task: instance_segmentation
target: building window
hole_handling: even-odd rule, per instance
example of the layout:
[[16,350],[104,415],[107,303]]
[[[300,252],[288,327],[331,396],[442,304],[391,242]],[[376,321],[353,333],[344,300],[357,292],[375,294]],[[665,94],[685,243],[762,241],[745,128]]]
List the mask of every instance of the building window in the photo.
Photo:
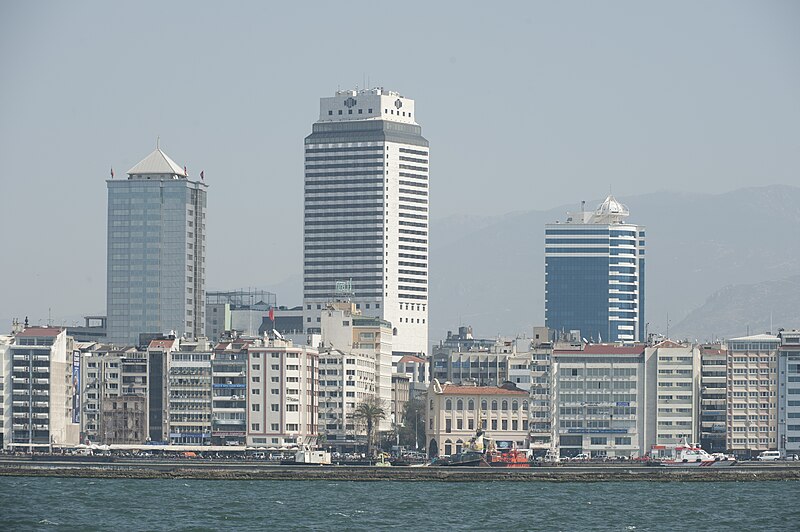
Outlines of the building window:
[[333,115],[333,111],[331,110],[329,110],[328,113],[329,117],[331,115]]
[[251,423],[251,430],[255,432],[260,431],[260,424],[258,423]]
[[260,405],[258,404],[252,404],[251,406],[251,410],[254,412],[259,412],[260,410]]

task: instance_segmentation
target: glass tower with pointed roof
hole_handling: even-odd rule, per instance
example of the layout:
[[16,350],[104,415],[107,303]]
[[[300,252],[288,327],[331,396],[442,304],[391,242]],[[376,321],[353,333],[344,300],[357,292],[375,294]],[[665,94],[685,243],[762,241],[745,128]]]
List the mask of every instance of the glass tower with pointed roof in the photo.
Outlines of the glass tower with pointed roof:
[[567,222],[547,224],[545,230],[545,321],[547,327],[561,333],[579,330],[582,337],[595,342],[644,341],[645,267],[645,227],[627,223],[628,209],[611,195],[594,210],[568,214]]
[[107,276],[107,341],[122,345],[138,345],[140,334],[162,334],[174,331],[177,335],[204,336],[206,184],[190,180],[185,168],[177,165],[159,147],[127,172],[127,179],[108,179]]

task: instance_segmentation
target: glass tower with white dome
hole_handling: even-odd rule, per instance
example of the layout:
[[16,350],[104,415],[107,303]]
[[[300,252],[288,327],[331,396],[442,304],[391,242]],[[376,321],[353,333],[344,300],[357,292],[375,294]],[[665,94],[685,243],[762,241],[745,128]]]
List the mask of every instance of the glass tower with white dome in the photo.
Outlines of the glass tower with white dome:
[[579,330],[582,337],[594,342],[625,342],[644,341],[645,267],[645,227],[625,222],[630,213],[626,206],[620,203],[612,196],[608,196],[593,212],[582,209],[579,213],[569,213],[566,222],[547,224],[545,230],[545,325],[559,334]]

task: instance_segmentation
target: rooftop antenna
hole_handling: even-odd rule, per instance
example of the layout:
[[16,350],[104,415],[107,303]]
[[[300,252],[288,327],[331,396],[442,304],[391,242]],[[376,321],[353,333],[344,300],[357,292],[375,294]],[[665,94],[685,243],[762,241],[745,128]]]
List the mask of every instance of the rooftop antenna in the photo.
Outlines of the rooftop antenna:
[[157,150],[160,150],[160,136],[157,136]]

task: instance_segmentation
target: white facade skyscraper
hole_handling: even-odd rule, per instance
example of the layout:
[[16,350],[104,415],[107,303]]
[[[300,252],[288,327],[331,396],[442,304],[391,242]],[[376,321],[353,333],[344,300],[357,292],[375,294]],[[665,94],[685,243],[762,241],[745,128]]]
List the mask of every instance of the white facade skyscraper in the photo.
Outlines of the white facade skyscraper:
[[118,344],[137,345],[141,333],[167,333],[173,330],[178,336],[187,335],[193,338],[203,336],[205,323],[204,312],[206,183],[188,180],[188,173],[158,148],[127,172],[126,179],[108,179],[107,312],[108,341]]
[[416,119],[414,101],[391,91],[377,89],[337,91],[334,97],[321,98],[319,118],[305,142],[304,274],[304,323],[307,331],[318,332],[320,327],[320,312],[330,300],[347,298],[364,314],[391,322],[393,329],[393,352],[397,360],[401,354],[428,353],[428,202],[429,148]]

